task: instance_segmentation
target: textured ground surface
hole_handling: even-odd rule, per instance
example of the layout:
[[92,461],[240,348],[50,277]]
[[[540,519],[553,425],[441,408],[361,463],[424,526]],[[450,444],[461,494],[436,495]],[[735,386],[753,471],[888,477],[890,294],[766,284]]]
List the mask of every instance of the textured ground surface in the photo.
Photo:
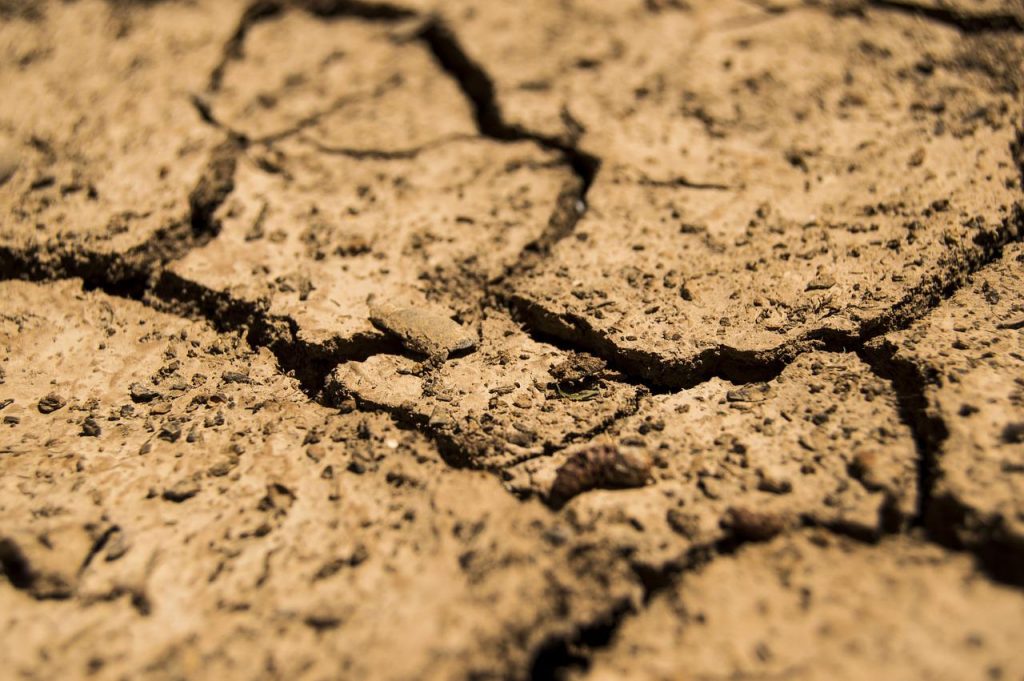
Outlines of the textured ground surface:
[[460,0],[0,0],[0,677],[15,679],[1024,679],[1024,202],[1024,5],[1018,0],[586,0],[495,2]]

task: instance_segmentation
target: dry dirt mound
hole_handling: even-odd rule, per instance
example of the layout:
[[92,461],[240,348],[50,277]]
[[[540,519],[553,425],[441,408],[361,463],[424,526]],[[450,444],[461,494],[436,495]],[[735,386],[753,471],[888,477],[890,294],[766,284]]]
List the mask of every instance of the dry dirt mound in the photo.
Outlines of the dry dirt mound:
[[581,0],[477,3],[467,0],[0,0],[0,655],[3,678],[716,679],[1024,679],[1024,461],[1024,5],[1018,0]]

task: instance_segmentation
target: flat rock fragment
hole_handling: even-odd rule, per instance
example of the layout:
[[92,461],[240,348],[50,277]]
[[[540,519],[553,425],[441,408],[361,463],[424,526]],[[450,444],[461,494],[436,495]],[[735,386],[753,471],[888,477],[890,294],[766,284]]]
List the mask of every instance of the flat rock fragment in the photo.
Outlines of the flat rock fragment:
[[369,319],[375,326],[398,337],[403,346],[412,351],[433,358],[445,359],[453,352],[468,350],[476,345],[476,337],[442,310],[432,309],[428,306],[385,302],[369,302]]
[[[724,539],[761,541],[803,524],[822,525],[860,536],[876,536],[908,525],[916,512],[917,456],[910,430],[900,421],[898,402],[890,387],[852,354],[809,353],[799,357],[774,380],[737,388],[719,378],[674,394],[660,394],[644,398],[635,414],[620,420],[591,443],[575,445],[553,456],[527,461],[509,471],[512,488],[539,494],[565,508],[578,527],[633,552],[633,560],[656,566],[679,559],[691,548],[712,545]],[[600,489],[603,485],[581,485],[576,480],[597,477],[593,467],[574,464],[574,458],[595,459],[588,449],[616,452],[609,462],[649,460],[645,484],[606,485],[628,489]],[[565,466],[569,464],[572,480],[566,482]],[[625,472],[640,470],[632,465]]]
[[[331,352],[339,348],[364,350],[386,336],[373,324],[367,300],[429,310],[428,302],[447,308],[463,320],[477,317],[482,283],[500,276],[517,261],[523,249],[541,237],[565,196],[578,182],[560,156],[530,143],[501,144],[479,138],[452,142],[425,150],[409,159],[361,158],[323,152],[305,142],[288,140],[269,148],[255,149],[239,164],[233,193],[216,216],[223,228],[217,238],[173,264],[162,283],[174,296],[251,309],[273,318],[292,320],[299,342]],[[465,346],[470,335],[450,329],[444,344],[453,349]],[[428,342],[418,331],[416,345],[429,352],[437,337]]]
[[637,406],[638,388],[621,382],[621,376],[601,366],[590,364],[595,371],[587,377],[578,376],[574,384],[560,383],[558,369],[574,356],[547,344],[531,339],[506,318],[497,315],[482,321],[480,346],[472,353],[432,367],[403,356],[379,354],[365,360],[340,363],[328,378],[327,391],[337,403],[354,397],[357,404],[389,411],[402,419],[419,423],[447,443],[446,454],[463,465],[500,470],[529,459],[541,457],[572,442],[590,437],[622,415],[632,413]]
[[[5,312],[0,323],[0,396],[22,420],[0,433],[0,656],[12,678],[50,678],[77,674],[99,679],[256,678],[271,668],[288,678],[317,679],[344,676],[388,679],[507,678],[525,670],[542,646],[639,599],[643,589],[624,563],[603,547],[579,542],[539,502],[523,502],[506,493],[492,474],[451,469],[424,437],[379,414],[341,413],[310,402],[265,350],[253,352],[236,337],[219,335],[206,325],[180,319],[67,282],[52,284],[0,283]],[[44,416],[32,400],[44,385],[67,396],[64,408]],[[148,402],[132,401],[133,386],[150,386],[161,394]],[[78,436],[85,415],[103,426],[95,438]],[[157,434],[172,427],[182,434],[172,441]]]
[[767,543],[743,547],[734,555],[721,557],[658,595],[644,612],[626,621],[609,648],[597,652],[588,672],[575,677],[596,680],[629,678],[646,680],[766,678],[851,680],[868,678],[949,679],[1018,678],[1024,671],[1024,657],[1014,632],[1024,623],[1024,598],[1018,591],[986,581],[967,557],[905,537],[888,538],[874,546],[815,531],[806,531]]
[[[691,10],[657,14],[643,12],[637,7],[578,8],[579,17],[595,12],[620,16],[608,28],[612,45],[586,68],[549,69],[543,90],[557,120],[560,104],[578,124],[578,146],[604,161],[587,197],[588,211],[545,260],[509,284],[511,299],[532,327],[579,345],[665,387],[684,387],[718,372],[747,381],[747,367],[786,361],[811,338],[857,339],[909,321],[928,307],[928,301],[1022,232],[1021,178],[1015,158],[1024,37],[1012,31],[965,35],[947,23],[922,20],[908,13],[867,9],[860,15],[807,7],[769,15],[746,3],[694,3]],[[512,59],[516,46],[478,45],[469,36],[467,49],[494,71],[510,122],[524,124],[543,107],[527,105],[532,91],[511,84],[526,82],[535,62]],[[578,55],[586,53],[585,28],[559,28]],[[463,36],[497,18],[487,10],[466,16]],[[495,9],[508,22],[527,21],[527,10]],[[655,40],[666,25],[693,39]],[[538,10],[539,22],[574,10]]]
[[199,119],[188,94],[202,89],[245,5],[240,1],[192,3],[112,3],[88,0],[74,3],[40,2],[38,12],[0,20],[0,80],[3,84],[4,103],[0,115],[0,260],[9,268],[47,274],[78,273],[115,278],[135,275],[154,261],[181,249],[192,237],[190,194],[197,186],[223,134]]
[[920,395],[923,403],[918,425],[935,450],[932,487],[927,512],[929,529],[938,537],[979,550],[989,567],[1016,583],[1024,579],[1024,436],[1024,323],[1024,308],[1020,293],[1024,286],[1024,247],[1017,244],[1007,247],[1002,258],[975,274],[970,283],[906,330],[873,341],[870,351],[906,383],[905,390]]

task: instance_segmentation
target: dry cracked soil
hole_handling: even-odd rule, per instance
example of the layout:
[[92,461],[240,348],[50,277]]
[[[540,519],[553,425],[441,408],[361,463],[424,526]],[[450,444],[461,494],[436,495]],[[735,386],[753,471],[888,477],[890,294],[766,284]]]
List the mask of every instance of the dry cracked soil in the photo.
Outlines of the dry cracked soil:
[[0,679],[573,679],[1024,679],[1024,1],[1007,0],[0,0]]

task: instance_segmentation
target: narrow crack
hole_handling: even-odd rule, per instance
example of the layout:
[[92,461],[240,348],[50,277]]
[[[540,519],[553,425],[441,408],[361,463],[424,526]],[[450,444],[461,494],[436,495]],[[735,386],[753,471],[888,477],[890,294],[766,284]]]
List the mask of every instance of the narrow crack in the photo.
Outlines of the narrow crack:
[[[1003,526],[990,524],[983,527],[971,519],[973,511],[952,495],[935,493],[936,480],[941,476],[939,465],[950,434],[946,422],[930,406],[927,394],[928,386],[938,385],[940,378],[937,369],[898,355],[899,348],[887,341],[869,344],[858,354],[875,374],[891,384],[897,397],[902,419],[912,432],[918,455],[918,502],[914,525],[924,529],[927,539],[952,550],[967,551],[976,557],[982,570],[992,579],[1015,586],[1024,586],[1024,574],[1018,569],[1024,559],[1024,548],[1019,539],[1010,536]],[[969,526],[982,537],[966,546],[958,533],[958,529]]]
[[763,543],[784,536],[814,528],[869,545],[875,544],[878,539],[843,527],[810,523],[806,521],[801,525],[768,538],[752,538],[733,531],[715,541],[692,546],[679,558],[659,566],[630,562],[630,568],[643,588],[643,597],[639,608],[628,602],[612,604],[611,609],[593,621],[580,626],[568,634],[551,638],[537,650],[531,663],[528,678],[532,681],[560,681],[584,673],[590,669],[595,654],[610,647],[624,624],[630,619],[643,613],[655,597],[677,585],[687,575],[703,570],[720,558],[735,555],[747,546]]
[[[182,257],[192,250],[209,242],[220,230],[213,215],[233,189],[234,175],[239,147],[235,140],[229,139],[214,148],[196,184],[189,193],[189,211],[181,219],[158,229],[145,241],[123,252],[90,250],[87,245],[59,244],[55,246],[35,244],[22,248],[0,244],[0,279],[20,279],[34,281],[49,281],[72,278],[81,278],[87,291],[97,289],[118,297],[141,300],[152,285],[152,281],[167,264]],[[124,219],[123,214],[113,219]]]
[[678,176],[665,180],[654,179],[643,175],[636,184],[641,186],[663,188],[684,188],[704,190],[711,190],[724,191],[733,190],[734,187],[722,183],[692,180],[683,176]]
[[1003,32],[1024,32],[1024,13],[1019,14],[996,12],[976,12],[937,5],[927,5],[909,0],[866,0],[867,4],[876,8],[918,16],[955,28],[964,33]]
[[323,118],[343,110],[349,106],[370,99],[375,99],[398,87],[401,83],[401,79],[396,77],[388,80],[368,92],[359,92],[339,97],[325,108],[312,112],[284,129],[252,139],[251,143],[262,144],[272,144],[296,135],[320,122]]
[[361,361],[373,355],[400,351],[397,343],[378,334],[359,334],[347,339],[338,338],[329,343],[317,344],[301,340],[297,322],[290,317],[271,314],[256,303],[238,299],[225,292],[216,291],[181,277],[172,271],[164,270],[159,275],[144,302],[159,310],[190,318],[204,319],[220,332],[242,333],[252,349],[266,348],[275,356],[282,371],[296,378],[305,394],[315,401],[319,401],[329,373],[340,363],[346,361]]
[[[327,406],[338,407],[348,398],[354,399],[359,410],[386,414],[397,423],[416,430],[430,439],[437,447],[443,459],[450,467],[483,470],[500,476],[506,469],[537,458],[549,457],[580,442],[588,442],[612,428],[615,424],[639,412],[641,399],[647,394],[642,388],[625,406],[592,427],[575,433],[566,433],[562,441],[557,443],[544,443],[542,451],[525,455],[495,456],[494,447],[501,444],[501,440],[482,431],[459,426],[454,429],[433,424],[429,416],[404,405],[392,405],[340,390],[332,390],[327,386],[325,377],[325,386],[320,401]],[[371,354],[402,354],[398,348]],[[523,493],[520,498],[533,497],[532,493]]]
[[1000,258],[1005,245],[1024,239],[1024,208],[1018,205],[1012,214],[998,230],[980,235],[974,240],[977,247],[954,253],[941,271],[908,293],[884,314],[865,324],[855,334],[824,328],[814,329],[767,350],[746,350],[724,345],[712,346],[690,357],[669,361],[654,351],[623,347],[593,325],[586,316],[573,313],[555,313],[527,298],[513,292],[504,291],[498,295],[502,301],[535,337],[549,342],[555,340],[570,348],[595,354],[632,380],[645,385],[653,391],[689,389],[717,376],[738,384],[771,380],[802,353],[815,350],[858,352],[872,339],[909,326],[956,293],[969,279],[972,274]]
[[100,535],[96,537],[87,554],[83,560],[78,570],[78,575],[81,576],[88,568],[94,559],[103,549],[111,538],[120,528],[116,525],[111,525],[104,530]]
[[293,4],[321,18],[345,17],[353,17],[369,20],[393,21],[418,17],[417,13],[411,9],[390,3],[370,0],[292,0]]
[[560,152],[569,164],[577,178],[571,210],[565,212],[566,219],[549,222],[549,229],[529,248],[534,252],[547,252],[554,243],[571,234],[586,205],[586,197],[601,166],[601,159],[580,149],[575,139],[562,139],[540,134],[506,121],[500,108],[494,83],[485,70],[469,56],[454,33],[440,17],[434,16],[425,23],[418,35],[429,49],[442,69],[453,79],[471,105],[477,127],[481,135],[494,140],[507,142],[530,141],[546,149]]
[[213,69],[208,80],[207,93],[217,93],[221,88],[226,70],[231,62],[241,60],[244,56],[244,43],[249,32],[254,25],[279,14],[283,8],[283,4],[278,0],[255,0],[244,11],[234,32],[223,47],[221,59]]

